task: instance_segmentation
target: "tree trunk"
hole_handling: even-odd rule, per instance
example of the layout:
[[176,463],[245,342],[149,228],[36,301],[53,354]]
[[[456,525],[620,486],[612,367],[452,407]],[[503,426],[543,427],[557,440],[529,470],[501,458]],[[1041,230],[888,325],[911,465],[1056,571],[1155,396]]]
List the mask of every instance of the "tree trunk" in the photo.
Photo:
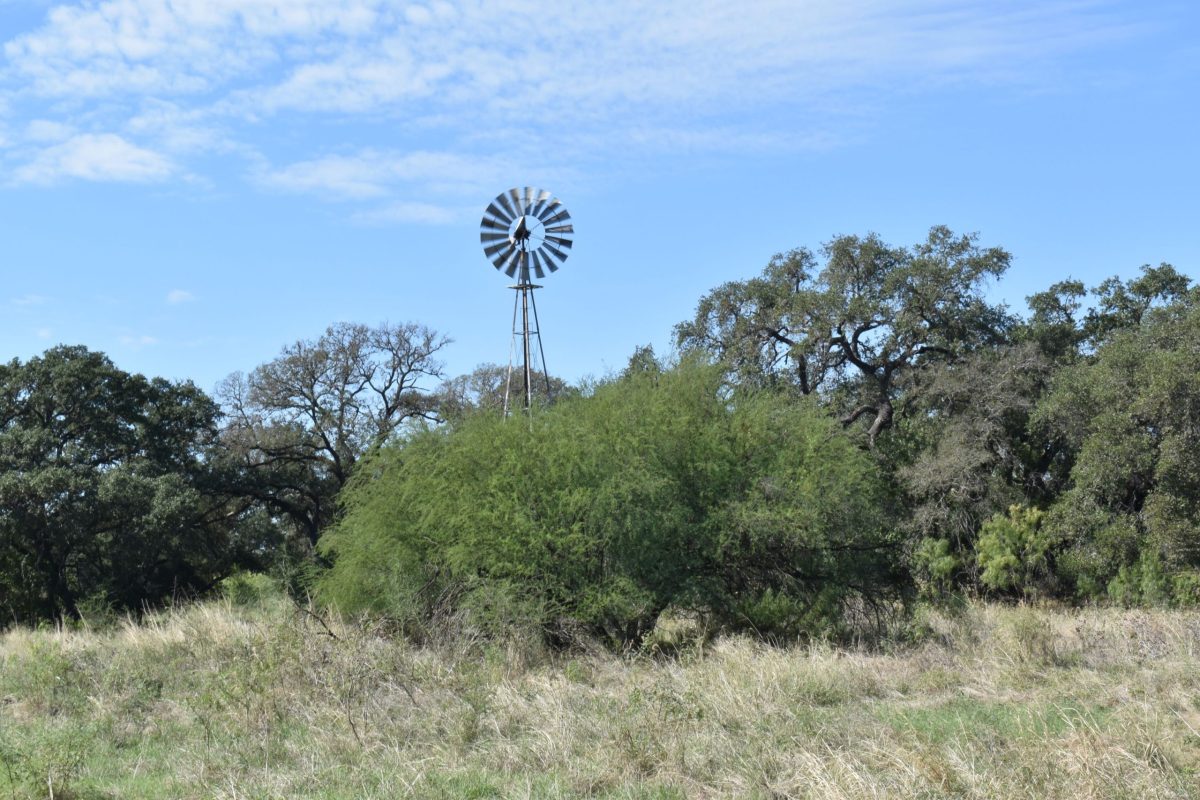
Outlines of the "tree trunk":
[[882,430],[891,426],[894,410],[891,401],[885,397],[879,402],[877,414],[868,431],[868,439],[871,450],[875,449],[877,437]]

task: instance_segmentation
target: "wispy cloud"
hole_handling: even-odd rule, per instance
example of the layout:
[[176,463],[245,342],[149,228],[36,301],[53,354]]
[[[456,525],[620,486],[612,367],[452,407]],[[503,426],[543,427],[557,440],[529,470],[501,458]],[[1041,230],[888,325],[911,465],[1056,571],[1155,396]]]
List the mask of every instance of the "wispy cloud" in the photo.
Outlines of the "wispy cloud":
[[[54,5],[40,27],[7,41],[0,78],[29,120],[25,142],[42,147],[16,174],[20,181],[46,183],[69,177],[91,180],[152,181],[191,174],[200,156],[234,154],[261,187],[369,203],[380,214],[426,202],[426,195],[493,189],[497,153],[508,154],[510,168],[530,153],[557,153],[564,163],[674,150],[724,152],[826,149],[846,138],[837,121],[870,111],[875,98],[897,88],[912,91],[945,83],[1035,83],[1044,79],[1046,63],[1132,35],[1138,28],[1137,14],[1105,0],[1017,0],[999,5],[978,0],[758,0],[662,0],[653,4],[622,0],[584,6],[517,0],[439,0],[402,6],[387,0],[89,0],[79,5]],[[346,126],[306,135],[306,121],[315,119]],[[381,141],[403,144],[402,153],[369,144]]]
[[48,185],[67,179],[78,179],[92,181],[134,182],[140,183],[162,181],[176,171],[171,161],[159,153],[138,146],[115,134],[79,134],[62,143],[44,148],[29,162],[17,169],[14,174],[15,182]]
[[118,340],[122,344],[133,347],[138,348],[155,345],[159,341],[156,337],[148,335],[140,335],[126,334],[120,336]]
[[27,307],[44,305],[50,300],[45,296],[37,294],[27,294],[20,297],[14,298],[11,301],[12,304],[19,307]]
[[512,172],[513,164],[503,159],[423,151],[403,153],[367,149],[351,155],[338,155],[298,162],[279,169],[263,169],[259,180],[265,185],[287,191],[319,193],[336,198],[368,198],[386,196],[396,187],[417,185],[428,188],[434,193],[450,193],[473,192],[483,187],[491,188],[495,181]]
[[189,302],[196,299],[194,295],[190,292],[182,289],[172,289],[166,296],[166,302],[171,305],[176,305]]
[[431,204],[415,202],[401,202],[387,205],[381,208],[359,213],[354,216],[355,221],[365,225],[384,225],[394,223],[410,223],[432,225],[449,224],[465,218],[477,216],[477,208],[471,207],[469,211]]
[[26,127],[25,139],[32,142],[60,142],[69,138],[74,133],[74,129],[69,125],[54,121],[42,119],[36,119],[30,121]]

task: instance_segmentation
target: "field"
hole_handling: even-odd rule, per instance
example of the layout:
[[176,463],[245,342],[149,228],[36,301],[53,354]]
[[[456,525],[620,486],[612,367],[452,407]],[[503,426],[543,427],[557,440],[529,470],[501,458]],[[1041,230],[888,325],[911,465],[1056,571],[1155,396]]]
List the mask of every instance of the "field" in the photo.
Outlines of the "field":
[[14,630],[0,636],[0,798],[192,798],[595,797],[606,798],[805,797],[1200,798],[1200,612],[1065,610],[974,605],[956,613],[922,612],[910,643],[871,652],[820,646],[775,648],[738,637],[669,648],[671,655],[549,654],[532,645],[489,646],[462,636],[417,647],[362,625],[325,621],[276,599],[256,606],[202,603],[131,621],[66,630]]

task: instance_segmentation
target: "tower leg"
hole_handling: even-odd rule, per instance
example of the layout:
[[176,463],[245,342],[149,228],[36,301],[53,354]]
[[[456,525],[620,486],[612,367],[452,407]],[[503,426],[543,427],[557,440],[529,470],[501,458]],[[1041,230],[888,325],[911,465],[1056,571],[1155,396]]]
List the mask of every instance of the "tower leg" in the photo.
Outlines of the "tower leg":
[[535,298],[531,292],[530,297],[534,318],[534,324],[537,335],[538,345],[548,401],[552,401],[553,397],[550,378],[544,355],[544,346],[542,338],[540,334],[540,322],[538,318]]
[[529,310],[528,303],[530,288],[525,284],[521,289],[523,344],[524,401],[524,409],[529,414],[532,404],[532,384],[530,339]]
[[514,306],[511,330],[512,334],[510,338],[510,351],[504,389],[503,408],[503,416],[507,419],[511,405],[510,401],[513,366],[517,331],[516,325],[517,311],[519,300],[518,296],[514,294]]

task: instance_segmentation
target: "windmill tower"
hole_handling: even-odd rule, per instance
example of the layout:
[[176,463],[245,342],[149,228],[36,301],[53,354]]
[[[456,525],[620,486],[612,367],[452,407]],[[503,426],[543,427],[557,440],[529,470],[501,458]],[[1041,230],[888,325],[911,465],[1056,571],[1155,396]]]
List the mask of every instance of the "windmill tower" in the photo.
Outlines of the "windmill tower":
[[[511,189],[499,195],[487,208],[481,221],[480,238],[485,254],[497,269],[518,282],[508,288],[515,289],[511,349],[505,388],[504,414],[508,415],[515,354],[519,337],[522,352],[523,408],[529,414],[533,399],[532,339],[536,338],[548,400],[551,392],[533,291],[542,286],[532,282],[534,277],[540,280],[557,270],[565,261],[572,246],[574,233],[569,214],[563,204],[549,192],[529,187]],[[520,310],[520,328],[516,321]]]

